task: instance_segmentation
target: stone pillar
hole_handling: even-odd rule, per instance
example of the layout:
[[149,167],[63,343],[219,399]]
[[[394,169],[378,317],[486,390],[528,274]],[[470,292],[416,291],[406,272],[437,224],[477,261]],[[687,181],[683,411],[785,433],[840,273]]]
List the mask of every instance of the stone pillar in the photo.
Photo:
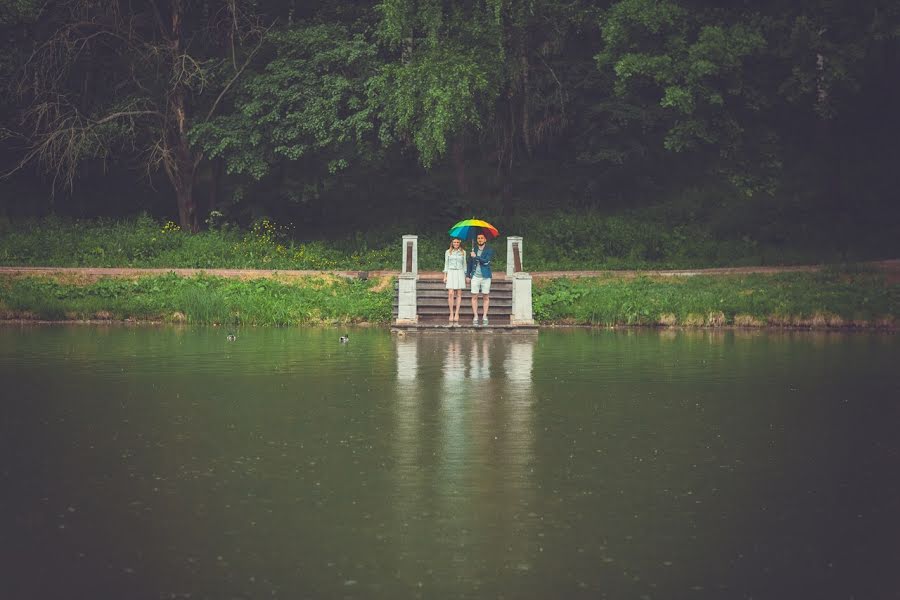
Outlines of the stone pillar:
[[404,235],[402,249],[402,268],[398,283],[398,307],[397,324],[411,324],[418,322],[416,290],[418,276],[417,261],[417,235]]
[[398,312],[396,324],[410,324],[418,322],[416,292],[417,276],[407,273],[402,273],[399,278],[398,285]]
[[401,272],[402,274],[410,273],[417,276],[418,271],[417,248],[417,235],[403,235],[402,267]]
[[512,279],[512,306],[511,325],[533,325],[532,298],[532,278],[528,273],[524,272],[522,256],[522,236],[508,236],[507,241],[507,261],[506,272],[507,278]]
[[532,277],[527,273],[520,272],[512,274],[512,304],[511,325],[534,325],[532,306]]
[[522,236],[509,236],[507,239],[507,249],[506,276],[511,278],[515,270],[515,260],[513,247],[515,243],[518,246],[520,263],[520,268],[522,264]]

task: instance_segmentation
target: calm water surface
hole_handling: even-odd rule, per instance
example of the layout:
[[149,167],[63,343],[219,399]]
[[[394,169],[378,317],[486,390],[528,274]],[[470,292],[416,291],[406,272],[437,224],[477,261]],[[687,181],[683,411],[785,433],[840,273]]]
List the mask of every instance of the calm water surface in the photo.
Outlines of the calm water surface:
[[339,330],[241,330],[231,344],[217,328],[0,327],[0,598],[651,598],[900,598],[900,339],[894,335],[800,333],[544,331],[537,335],[425,334],[397,338],[382,330],[351,330],[349,344],[338,344]]

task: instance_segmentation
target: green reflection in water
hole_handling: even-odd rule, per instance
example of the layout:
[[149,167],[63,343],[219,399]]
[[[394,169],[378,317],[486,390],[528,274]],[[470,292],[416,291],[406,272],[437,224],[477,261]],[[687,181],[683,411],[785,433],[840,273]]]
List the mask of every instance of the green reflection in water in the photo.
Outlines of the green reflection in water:
[[335,330],[242,329],[233,343],[219,329],[59,327],[0,328],[0,376],[5,388],[0,430],[0,513],[6,526],[0,542],[10,597],[248,598],[273,597],[746,598],[888,598],[900,588],[897,519],[900,444],[897,439],[900,349],[896,336],[758,332],[544,331],[537,335],[443,334],[393,337],[381,330],[354,329],[345,345]]

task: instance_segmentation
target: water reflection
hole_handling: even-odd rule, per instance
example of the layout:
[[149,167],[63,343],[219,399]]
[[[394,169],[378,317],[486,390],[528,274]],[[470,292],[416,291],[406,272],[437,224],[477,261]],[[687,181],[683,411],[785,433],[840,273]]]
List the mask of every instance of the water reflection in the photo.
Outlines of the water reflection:
[[229,344],[219,330],[44,328],[21,331],[0,327],[0,380],[11,394],[0,417],[0,510],[5,521],[0,553],[6,560],[5,598],[124,597],[490,598],[894,598],[899,587],[896,505],[900,505],[898,415],[900,343],[898,336],[789,332],[544,330],[535,338],[483,333],[394,337],[377,330],[352,331],[350,344],[339,344],[334,330],[245,329]]
[[396,340],[397,377],[395,422],[396,430],[394,437],[396,448],[394,455],[398,468],[398,472],[404,480],[418,477],[419,473],[416,466],[418,452],[417,447],[422,437],[420,413],[421,409],[418,367],[418,344],[415,338]]
[[442,365],[442,374],[440,400],[440,409],[443,425],[440,429],[441,449],[439,468],[441,475],[439,482],[448,494],[464,485],[461,476],[466,459],[467,443],[469,433],[466,428],[465,413],[465,401],[471,391],[467,386],[464,360],[462,354],[460,338],[454,336],[448,342]]
[[486,336],[480,339],[474,338],[470,340],[469,361],[469,378],[473,380],[486,380],[490,378],[490,355],[488,346],[489,340]]
[[[535,336],[423,335],[396,339],[397,378],[394,497],[398,555],[406,558],[400,577],[406,584],[428,587],[428,579],[445,585],[463,573],[469,573],[475,588],[497,581],[496,572],[487,572],[487,556],[504,556],[504,568],[515,574],[530,570],[536,542],[530,517],[534,486],[531,468],[534,442],[532,376]],[[444,565],[445,573],[434,571],[434,564]]]

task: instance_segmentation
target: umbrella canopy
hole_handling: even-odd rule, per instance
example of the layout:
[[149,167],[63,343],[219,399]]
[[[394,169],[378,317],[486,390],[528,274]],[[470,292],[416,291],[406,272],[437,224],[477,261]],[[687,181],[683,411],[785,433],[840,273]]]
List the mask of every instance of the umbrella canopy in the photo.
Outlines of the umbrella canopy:
[[499,235],[499,231],[492,225],[486,221],[475,219],[468,219],[459,222],[450,228],[449,233],[451,237],[458,238],[462,240],[473,239],[480,234],[484,234],[486,238],[491,239],[495,238]]

